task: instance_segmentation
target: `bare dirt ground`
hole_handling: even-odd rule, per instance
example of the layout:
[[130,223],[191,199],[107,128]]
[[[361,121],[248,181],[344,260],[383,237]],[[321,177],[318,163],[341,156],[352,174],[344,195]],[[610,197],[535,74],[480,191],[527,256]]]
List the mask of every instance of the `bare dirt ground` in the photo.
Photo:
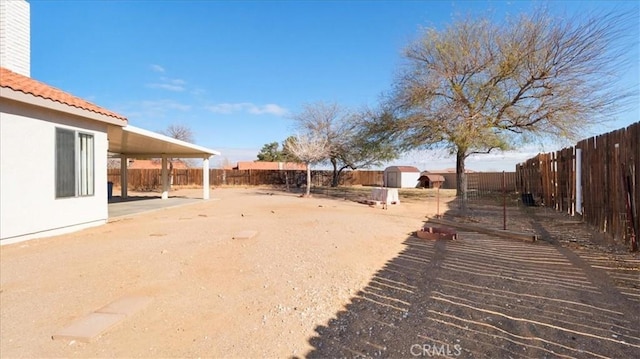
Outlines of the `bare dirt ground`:
[[[540,208],[509,208],[509,229],[536,232],[544,239],[534,244],[462,231],[458,241],[423,241],[410,235],[437,211],[435,197],[401,196],[402,203],[385,210],[357,203],[363,194],[321,192],[310,198],[266,188],[213,189],[210,201],[122,218],[102,226],[67,235],[2,246],[0,250],[0,356],[6,357],[400,357],[631,358],[640,354],[640,258],[599,237],[582,224]],[[152,296],[152,303],[89,343],[50,339],[54,331],[123,296]],[[443,198],[439,209],[452,219],[501,228],[501,208],[491,203],[472,205],[471,215],[463,216]],[[250,239],[233,239],[235,233],[255,229],[259,235]],[[181,189],[176,195],[200,195],[200,190]]]

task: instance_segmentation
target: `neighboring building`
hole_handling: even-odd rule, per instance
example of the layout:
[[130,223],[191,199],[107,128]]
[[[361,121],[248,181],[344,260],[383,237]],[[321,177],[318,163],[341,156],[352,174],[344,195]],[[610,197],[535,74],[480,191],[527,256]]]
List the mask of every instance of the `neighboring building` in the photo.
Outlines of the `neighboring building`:
[[[106,223],[108,217],[107,152],[119,154],[124,161],[130,158],[162,158],[165,165],[167,158],[202,158],[207,184],[209,157],[220,154],[215,151],[130,126],[125,117],[29,77],[29,4],[23,0],[0,1],[0,131],[0,244],[12,243],[34,238],[55,235]],[[168,197],[168,172],[166,166],[163,171],[163,198]],[[210,186],[203,186],[203,198],[208,199]],[[126,189],[126,170],[121,182]],[[126,190],[121,196],[126,197]]]
[[[128,169],[162,169],[162,164],[161,160],[155,159],[129,159],[128,164]],[[178,159],[174,159],[170,161],[170,165],[172,169],[187,169],[190,167],[182,160]]]
[[[432,174],[444,174],[449,173],[456,174],[457,172],[456,168],[447,168],[443,169],[429,170],[428,172]],[[475,173],[476,171],[468,169],[465,169],[465,173]]]
[[302,163],[290,162],[277,162],[255,161],[248,162],[238,162],[236,166],[232,169],[243,170],[295,170],[306,171],[306,165]]
[[419,183],[420,174],[420,170],[415,167],[411,166],[389,166],[384,171],[384,186],[392,188],[416,188]]

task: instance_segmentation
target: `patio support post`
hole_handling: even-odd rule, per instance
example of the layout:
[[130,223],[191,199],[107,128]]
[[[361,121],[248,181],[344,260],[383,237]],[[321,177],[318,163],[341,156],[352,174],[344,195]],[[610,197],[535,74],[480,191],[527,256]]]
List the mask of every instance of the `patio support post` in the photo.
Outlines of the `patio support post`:
[[210,197],[209,173],[209,157],[204,157],[202,167],[203,165],[203,199],[207,201]]
[[126,155],[121,155],[120,158],[121,163],[120,164],[120,179],[121,195],[121,199],[126,199],[128,196],[128,182],[127,169],[128,159]]
[[169,186],[168,175],[168,169],[167,167],[168,163],[166,155],[162,154],[162,168],[161,172],[162,192],[162,197],[161,197],[163,200],[168,199]]

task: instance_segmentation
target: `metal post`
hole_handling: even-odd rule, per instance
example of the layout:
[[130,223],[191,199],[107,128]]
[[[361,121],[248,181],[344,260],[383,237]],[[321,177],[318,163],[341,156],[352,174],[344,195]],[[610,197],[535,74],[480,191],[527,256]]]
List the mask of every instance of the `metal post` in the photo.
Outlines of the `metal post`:
[[162,194],[161,198],[164,200],[168,199],[169,193],[168,169],[167,166],[168,163],[166,155],[163,154],[162,157],[161,181],[162,183]]
[[439,193],[440,187],[437,187],[437,211],[436,218],[440,218],[439,210],[440,198]]
[[582,178],[582,150],[576,147],[575,160],[575,175],[576,173],[575,180],[575,212],[581,215],[583,214],[582,201],[583,194],[582,191],[582,184],[581,186]]
[[128,196],[128,178],[127,174],[128,162],[128,158],[125,154],[120,156],[121,164],[120,175],[121,199],[126,199]]
[[203,157],[203,163],[202,165],[203,169],[203,199],[207,200],[210,198],[209,169],[209,157],[205,157],[204,159]]
[[506,178],[505,171],[503,171],[502,181],[503,197],[503,230],[507,230],[506,215],[506,181],[505,176]]

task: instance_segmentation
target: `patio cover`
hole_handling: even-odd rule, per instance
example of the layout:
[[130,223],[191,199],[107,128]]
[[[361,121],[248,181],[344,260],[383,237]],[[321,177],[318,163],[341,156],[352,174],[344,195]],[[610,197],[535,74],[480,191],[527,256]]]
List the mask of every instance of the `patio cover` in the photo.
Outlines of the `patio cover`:
[[109,126],[108,133],[108,152],[120,155],[121,161],[121,179],[122,197],[127,198],[127,178],[126,173],[128,158],[162,158],[162,199],[168,198],[169,185],[167,162],[168,158],[203,158],[203,199],[209,199],[209,157],[216,155],[220,155],[220,152],[179,140],[170,137],[128,125],[123,127],[117,126]]

